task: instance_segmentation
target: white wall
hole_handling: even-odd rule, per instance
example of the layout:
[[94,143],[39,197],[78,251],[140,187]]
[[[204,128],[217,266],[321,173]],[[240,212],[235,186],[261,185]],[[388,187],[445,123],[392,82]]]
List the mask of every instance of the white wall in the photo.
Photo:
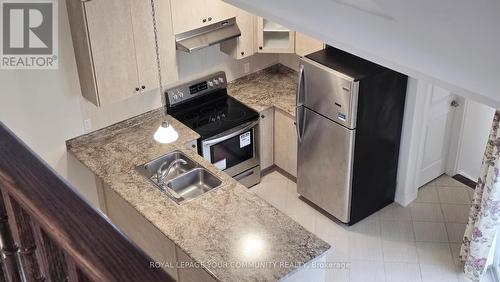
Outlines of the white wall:
[[461,143],[458,154],[459,154],[457,172],[470,179],[476,181],[479,176],[482,160],[484,154],[487,141],[491,127],[495,110],[487,106],[468,99],[465,104],[464,117],[464,122],[461,135]]
[[[92,130],[98,129],[161,106],[161,98],[157,91],[153,91],[129,100],[105,107],[99,108],[82,98],[79,83],[67,15],[65,1],[59,1],[59,70],[0,70],[0,84],[2,88],[0,95],[0,121],[4,123],[62,176],[67,179],[92,203],[97,203],[97,197],[94,184],[89,173],[84,171],[84,167],[66,153],[65,141],[85,133],[83,126],[83,119],[92,119]],[[218,70],[225,70],[230,80],[244,75],[244,63],[250,63],[250,72],[261,69],[278,62],[278,56],[270,54],[253,56],[243,60],[237,61],[218,51],[218,45],[190,54],[178,54],[179,76],[182,79],[207,73]]]
[[59,70],[0,70],[0,84],[2,88],[0,95],[0,120],[4,123],[62,175],[67,175],[64,141],[83,133],[82,118],[79,101],[80,90],[66,12],[65,1],[59,1]]

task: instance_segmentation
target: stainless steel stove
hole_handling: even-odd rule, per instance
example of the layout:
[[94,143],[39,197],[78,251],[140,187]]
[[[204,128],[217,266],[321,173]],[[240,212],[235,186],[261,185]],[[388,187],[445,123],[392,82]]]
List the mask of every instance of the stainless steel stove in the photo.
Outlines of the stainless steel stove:
[[227,85],[225,72],[219,72],[169,89],[165,93],[167,112],[172,116],[196,132],[201,136],[198,142],[198,153],[217,167],[230,175],[244,185],[250,187],[260,182],[260,164],[258,148],[259,141],[258,130],[259,113],[227,95]]

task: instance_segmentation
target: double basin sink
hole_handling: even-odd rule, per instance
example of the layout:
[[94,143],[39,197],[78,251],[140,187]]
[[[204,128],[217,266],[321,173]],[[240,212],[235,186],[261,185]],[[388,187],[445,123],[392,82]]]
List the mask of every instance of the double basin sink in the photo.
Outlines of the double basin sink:
[[178,204],[198,197],[222,184],[221,180],[199,164],[188,157],[180,151],[175,151],[150,161],[137,167],[136,170],[142,175],[147,178],[158,188],[174,201]]

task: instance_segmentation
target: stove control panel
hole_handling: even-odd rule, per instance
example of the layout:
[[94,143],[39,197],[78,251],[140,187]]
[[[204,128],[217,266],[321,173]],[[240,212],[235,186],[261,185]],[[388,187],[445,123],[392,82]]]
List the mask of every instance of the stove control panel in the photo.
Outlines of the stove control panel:
[[198,97],[212,93],[218,90],[225,89],[227,84],[226,76],[224,72],[218,72],[211,75],[185,83],[180,84],[168,89],[164,92],[165,98],[169,106],[173,106],[187,101],[192,99]]

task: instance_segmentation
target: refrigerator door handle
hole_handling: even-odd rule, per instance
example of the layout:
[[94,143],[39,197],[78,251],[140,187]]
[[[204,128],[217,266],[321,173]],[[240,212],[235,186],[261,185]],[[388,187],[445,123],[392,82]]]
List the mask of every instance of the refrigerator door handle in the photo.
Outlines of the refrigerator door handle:
[[298,75],[298,81],[296,95],[296,106],[298,107],[303,105],[303,91],[302,91],[304,86],[303,82],[304,78],[304,66],[302,63],[299,68]]
[[301,143],[302,141],[303,127],[302,129],[304,114],[304,110],[303,106],[299,106],[297,107],[296,108],[296,121],[295,123],[297,132],[298,142]]

